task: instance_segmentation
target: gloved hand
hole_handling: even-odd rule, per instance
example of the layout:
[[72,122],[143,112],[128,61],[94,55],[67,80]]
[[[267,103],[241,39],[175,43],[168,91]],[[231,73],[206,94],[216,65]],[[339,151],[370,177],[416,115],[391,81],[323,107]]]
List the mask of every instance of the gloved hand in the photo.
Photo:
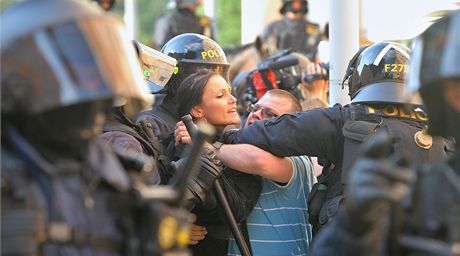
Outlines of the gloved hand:
[[375,239],[379,239],[383,234],[379,233],[379,230],[388,230],[388,226],[391,222],[391,212],[393,206],[397,206],[408,193],[411,185],[415,179],[415,175],[414,171],[408,168],[408,164],[402,157],[392,154],[391,145],[392,147],[391,139],[388,134],[381,132],[373,137],[363,145],[364,153],[362,157],[359,157],[351,169],[346,189],[346,193],[345,212],[348,217],[350,231],[359,236],[372,233],[376,236]]
[[208,191],[214,186],[215,181],[222,173],[223,168],[214,164],[212,160],[209,159],[207,155],[203,155],[200,160],[201,164],[200,171],[197,176],[190,181],[187,188],[186,201],[186,207],[189,211],[198,205],[202,207],[206,205],[207,208],[214,208],[216,203],[216,199],[210,200]]

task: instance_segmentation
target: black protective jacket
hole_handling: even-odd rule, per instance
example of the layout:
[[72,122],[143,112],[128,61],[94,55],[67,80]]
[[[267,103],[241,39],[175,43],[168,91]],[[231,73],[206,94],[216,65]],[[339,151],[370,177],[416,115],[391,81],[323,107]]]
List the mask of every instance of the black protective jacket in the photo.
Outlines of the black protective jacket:
[[[368,231],[357,233],[357,228],[360,224],[351,221],[345,211],[341,211],[336,219],[332,222],[330,226],[322,231],[314,241],[311,255],[433,255],[458,255],[458,250],[454,253],[455,243],[458,248],[460,241],[460,155],[458,151],[452,159],[430,164],[420,165],[414,168],[416,179],[412,188],[404,199],[396,202],[393,211],[379,212],[378,220],[386,220],[388,225],[381,225],[377,223],[364,229]],[[401,209],[402,214],[395,214],[395,209]],[[393,227],[389,229],[388,224]]]
[[[318,178],[318,183],[314,187],[309,200],[309,206],[310,220],[315,227],[315,232],[320,227],[328,223],[337,212],[343,196],[343,185],[346,180],[348,169],[358,154],[359,145],[380,129],[386,130],[394,140],[394,150],[407,157],[409,161],[430,162],[445,159],[446,155],[445,151],[446,143],[442,138],[433,138],[433,145],[428,149],[421,148],[414,142],[414,134],[422,129],[427,123],[426,116],[420,112],[414,112],[414,108],[407,110],[401,106],[393,105],[384,105],[371,107],[363,105],[337,105],[329,108],[320,108],[292,114],[286,114],[276,119],[265,121],[256,121],[252,125],[237,132],[227,134],[225,139],[227,143],[246,143],[255,145],[278,156],[284,157],[298,155],[306,155],[326,159],[330,164],[324,174]],[[328,190],[316,191],[321,184],[325,185]],[[314,196],[320,196],[323,200],[316,200]],[[318,205],[311,205],[312,200]],[[316,209],[320,212],[310,212]]]

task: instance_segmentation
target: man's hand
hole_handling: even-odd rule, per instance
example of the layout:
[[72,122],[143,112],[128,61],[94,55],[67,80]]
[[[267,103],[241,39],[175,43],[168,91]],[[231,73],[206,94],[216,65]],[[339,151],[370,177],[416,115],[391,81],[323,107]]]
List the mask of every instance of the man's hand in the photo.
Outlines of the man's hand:
[[186,128],[185,124],[181,121],[180,121],[176,124],[174,133],[175,141],[175,145],[177,145],[180,143],[187,144],[191,144],[192,142],[192,140]]
[[302,90],[306,90],[308,93],[308,99],[317,98],[327,102],[327,93],[329,84],[327,71],[319,64],[313,63],[307,64],[307,66],[302,78]]

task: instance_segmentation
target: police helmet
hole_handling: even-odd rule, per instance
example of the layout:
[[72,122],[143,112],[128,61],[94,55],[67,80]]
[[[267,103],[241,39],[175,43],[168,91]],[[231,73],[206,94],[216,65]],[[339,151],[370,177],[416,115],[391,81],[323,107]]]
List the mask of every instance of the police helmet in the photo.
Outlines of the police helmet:
[[[300,12],[306,14],[308,13],[308,1],[304,0],[283,0],[282,2],[282,6],[279,11],[280,11],[280,13],[284,15],[287,11],[296,12]],[[296,2],[298,3],[293,3]]]
[[460,10],[456,10],[442,18],[430,26],[422,35],[415,39],[411,66],[408,92],[411,96],[416,95],[418,91],[423,100],[423,103],[429,117],[429,132],[434,135],[449,136],[455,136],[460,139],[460,112],[454,109],[447,103],[444,91],[448,86],[460,88]]
[[[76,105],[86,105],[89,110],[80,112],[83,116],[97,113],[93,109],[94,105],[101,106],[100,102],[108,102],[108,108],[112,106],[112,101],[121,95],[125,99],[136,99],[141,106],[145,95],[139,86],[143,84],[140,68],[136,61],[133,49],[120,28],[123,23],[113,16],[103,12],[101,8],[88,2],[72,0],[55,1],[45,0],[41,1],[25,1],[9,7],[2,15],[0,44],[2,57],[1,70],[1,109],[2,115],[12,120],[28,120],[24,116],[42,115],[50,111],[64,112],[69,108],[75,109]],[[73,116],[63,114],[59,118],[78,119]],[[77,125],[84,125],[82,120]]]
[[177,61],[173,58],[166,55],[139,42],[133,39],[133,44],[137,54],[142,71],[143,76],[147,83],[150,92],[154,94],[161,91],[166,84],[170,79],[173,74],[177,64]]
[[[349,93],[352,103],[406,103],[404,95],[404,89],[406,85],[406,80],[409,69],[410,53],[409,49],[403,45],[395,43],[383,42],[361,48],[350,61],[343,81],[348,81]],[[411,104],[419,105],[422,102],[414,100]]]
[[229,78],[229,72],[230,66],[227,61],[224,51],[215,41],[203,35],[192,33],[185,33],[177,36],[171,39],[162,47],[161,52],[177,60],[178,64],[174,74],[167,86],[174,91],[178,84],[189,75],[194,73],[200,69],[210,69],[224,77],[228,82]]

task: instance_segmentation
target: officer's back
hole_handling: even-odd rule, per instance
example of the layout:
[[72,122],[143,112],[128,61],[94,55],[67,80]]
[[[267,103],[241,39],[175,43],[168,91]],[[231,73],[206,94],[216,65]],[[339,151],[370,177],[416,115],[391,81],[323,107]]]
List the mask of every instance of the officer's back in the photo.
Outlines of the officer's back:
[[351,60],[345,76],[349,84],[349,94],[353,103],[347,105],[321,109],[315,109],[295,114],[281,116],[275,120],[267,122],[258,122],[236,134],[231,135],[234,142],[254,144],[279,156],[308,155],[326,159],[329,163],[312,192],[309,205],[310,220],[316,229],[327,224],[337,212],[343,198],[342,191],[350,165],[353,161],[359,145],[370,138],[379,130],[386,130],[392,135],[396,150],[402,155],[414,156],[419,161],[431,161],[445,158],[444,141],[439,138],[427,137],[422,131],[427,122],[426,114],[419,110],[420,102],[413,102],[406,106],[403,91],[406,84],[405,77],[408,70],[409,52],[404,46],[392,43],[378,43],[362,49]]
[[284,49],[291,49],[307,56],[310,60],[314,60],[316,55],[317,49],[320,39],[320,32],[318,24],[308,21],[305,17],[308,12],[308,1],[304,0],[283,0],[282,6],[279,12],[283,15],[283,19],[272,22],[265,28],[262,34],[263,41],[269,45],[273,54],[274,51],[280,51]]
[[176,8],[175,10],[165,14],[156,21],[155,26],[154,36],[152,39],[155,43],[157,47],[161,48],[171,39],[178,35],[186,33],[194,33],[204,35],[211,38],[214,37],[212,29],[212,20],[205,16],[198,16],[196,13],[197,8],[202,4],[199,0],[175,0]]

